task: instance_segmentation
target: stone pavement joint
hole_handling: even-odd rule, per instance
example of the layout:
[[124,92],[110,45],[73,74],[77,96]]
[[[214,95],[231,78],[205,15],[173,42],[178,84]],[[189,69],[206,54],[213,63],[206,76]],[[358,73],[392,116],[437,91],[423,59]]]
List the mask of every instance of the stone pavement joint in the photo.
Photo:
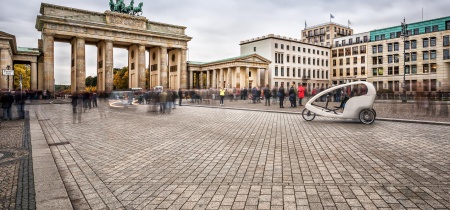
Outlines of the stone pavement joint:
[[210,109],[188,106],[177,107],[171,114],[156,114],[127,109],[108,109],[106,104],[99,103],[99,108],[88,110],[75,117],[70,105],[50,105],[34,106],[38,111],[40,118],[49,120],[39,122],[49,143],[70,142],[70,144],[59,145],[50,147],[66,186],[72,205],[77,209],[85,208],[96,209],[110,208],[145,209],[279,209],[287,208],[308,209],[376,209],[380,208],[395,209],[450,209],[450,156],[449,130],[444,126],[384,121],[377,121],[369,126],[357,122],[320,117],[312,122],[305,122],[300,115],[266,112],[254,112],[226,109]]

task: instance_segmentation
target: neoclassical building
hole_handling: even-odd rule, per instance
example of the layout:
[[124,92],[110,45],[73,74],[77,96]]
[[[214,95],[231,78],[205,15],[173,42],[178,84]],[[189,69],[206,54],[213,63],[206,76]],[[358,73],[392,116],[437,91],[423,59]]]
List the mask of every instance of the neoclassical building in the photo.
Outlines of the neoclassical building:
[[189,61],[188,66],[190,82],[189,88],[207,89],[212,88],[228,88],[261,87],[266,86],[269,82],[269,74],[268,67],[271,62],[258,54],[251,54],[209,62],[201,62]]
[[[15,64],[25,64],[30,65],[31,72],[31,88],[37,89],[37,67],[38,57],[40,54],[39,50],[35,48],[18,47],[15,36],[4,32],[0,31],[0,69],[5,69],[9,66],[10,69],[13,69]],[[3,73],[0,73],[0,89],[4,90],[9,89],[13,89],[13,76],[4,76]]]
[[[102,13],[55,5],[42,3],[39,16],[36,21],[36,29],[42,33],[42,39],[38,41],[42,53],[38,61],[37,88],[53,90],[54,82],[54,42],[67,42],[71,44],[71,85],[72,91],[83,91],[85,87],[86,67],[85,54],[85,45],[93,45],[97,47],[97,68],[98,84],[97,91],[113,91],[113,47],[128,49],[129,86],[146,89],[145,69],[149,68],[151,72],[150,87],[160,85],[169,88],[187,88],[186,54],[187,44],[192,38],[185,34],[186,27],[150,21],[142,16],[136,16],[108,11]],[[147,67],[145,56],[147,50],[150,56],[150,62]]]

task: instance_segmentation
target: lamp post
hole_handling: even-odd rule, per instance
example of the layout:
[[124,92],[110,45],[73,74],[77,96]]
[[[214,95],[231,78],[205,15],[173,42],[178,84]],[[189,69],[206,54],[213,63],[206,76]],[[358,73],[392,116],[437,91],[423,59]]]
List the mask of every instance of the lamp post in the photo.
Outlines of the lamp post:
[[6,68],[7,69],[3,69],[3,75],[6,76],[7,76],[7,81],[8,93],[10,90],[9,81],[9,79],[10,81],[9,76],[13,75],[11,76],[14,76],[14,70],[12,69],[11,68],[9,64]]
[[405,46],[406,38],[408,37],[407,30],[407,25],[404,18],[403,22],[401,24],[402,27],[401,36],[403,36],[403,46],[404,50],[403,54],[404,62],[403,68],[404,72],[403,79],[403,92],[402,103],[406,103],[407,102],[406,85],[406,50]]

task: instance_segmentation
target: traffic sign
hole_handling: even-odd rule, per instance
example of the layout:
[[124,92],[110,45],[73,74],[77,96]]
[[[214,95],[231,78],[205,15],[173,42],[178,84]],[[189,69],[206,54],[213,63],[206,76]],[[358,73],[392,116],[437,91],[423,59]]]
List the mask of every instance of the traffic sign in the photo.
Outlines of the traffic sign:
[[6,76],[14,76],[14,70],[11,70],[3,69],[3,75]]

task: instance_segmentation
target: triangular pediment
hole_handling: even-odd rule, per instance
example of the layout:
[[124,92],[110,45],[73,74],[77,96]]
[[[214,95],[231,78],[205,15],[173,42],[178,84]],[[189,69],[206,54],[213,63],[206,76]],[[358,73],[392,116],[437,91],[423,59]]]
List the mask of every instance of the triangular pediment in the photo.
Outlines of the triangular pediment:
[[235,61],[251,62],[266,63],[271,63],[271,61],[257,54],[253,54],[249,55],[241,57]]

